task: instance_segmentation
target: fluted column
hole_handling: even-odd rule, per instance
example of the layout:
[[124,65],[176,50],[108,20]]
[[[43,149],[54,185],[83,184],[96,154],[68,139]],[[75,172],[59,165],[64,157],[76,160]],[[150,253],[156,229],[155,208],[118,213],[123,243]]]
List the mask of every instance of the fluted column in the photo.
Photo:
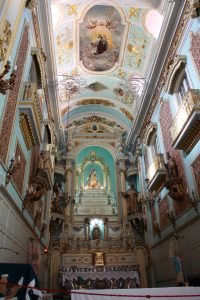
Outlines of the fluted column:
[[[126,192],[125,175],[125,171],[126,171],[125,167],[125,163],[124,160],[120,160],[119,163],[120,172],[121,186],[121,192],[122,194]],[[127,201],[125,197],[123,195],[122,197],[122,203],[123,217],[123,221],[127,221]]]
[[104,240],[108,240],[108,218],[104,218],[103,223],[104,221]]
[[81,186],[84,190],[84,175],[83,168],[81,168]]
[[79,179],[78,181],[79,177],[79,173],[77,169],[75,173],[76,177],[75,184],[76,188],[75,186],[75,191],[78,192],[78,185],[79,181],[78,183]]
[[88,218],[86,218],[84,219],[85,223],[85,239],[86,241],[90,240],[90,219]]
[[108,169],[107,174],[107,184],[108,190],[109,192],[111,188],[110,181],[110,173]]
[[106,181],[106,171],[107,170],[103,169],[103,187],[105,188],[107,186]]

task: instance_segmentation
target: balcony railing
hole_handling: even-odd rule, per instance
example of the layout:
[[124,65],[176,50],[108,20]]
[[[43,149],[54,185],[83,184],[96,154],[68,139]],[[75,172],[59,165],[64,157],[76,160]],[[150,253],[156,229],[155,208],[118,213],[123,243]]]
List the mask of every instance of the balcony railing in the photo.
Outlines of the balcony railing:
[[154,156],[154,158],[147,171],[148,184],[148,188],[152,191],[158,191],[159,188],[164,184],[166,177],[166,167],[165,169],[163,154],[159,153]]
[[171,133],[173,141],[173,146],[177,149],[184,150],[185,152],[189,152],[197,142],[200,136],[200,90],[194,90],[190,89],[184,97],[183,96],[182,102],[173,120],[171,127]]

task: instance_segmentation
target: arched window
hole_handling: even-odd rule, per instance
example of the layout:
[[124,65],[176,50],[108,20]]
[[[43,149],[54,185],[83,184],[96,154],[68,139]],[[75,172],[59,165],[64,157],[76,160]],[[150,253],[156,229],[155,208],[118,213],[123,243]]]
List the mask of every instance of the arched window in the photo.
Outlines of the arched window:
[[147,168],[154,162],[155,158],[156,155],[160,153],[160,150],[157,135],[157,126],[155,123],[151,123],[146,130],[146,133],[144,139],[145,149],[145,160],[149,163],[144,163],[149,165],[145,167]]
[[177,79],[177,80],[174,92],[175,93],[178,104],[181,104],[181,102],[183,98],[186,94],[190,88],[190,87],[187,75],[185,71],[185,69],[183,69],[181,73]]
[[190,84],[188,78],[185,66],[186,66],[186,57],[184,56],[179,55],[174,63],[171,68],[169,74],[168,79],[166,85],[166,92],[174,96],[175,94],[178,105],[180,105],[182,100],[190,88]]

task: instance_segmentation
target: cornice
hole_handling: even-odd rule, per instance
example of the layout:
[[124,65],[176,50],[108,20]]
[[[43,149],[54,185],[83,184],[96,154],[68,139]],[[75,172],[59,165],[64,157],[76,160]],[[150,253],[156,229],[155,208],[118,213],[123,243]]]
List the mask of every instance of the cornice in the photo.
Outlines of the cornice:
[[[183,34],[188,23],[191,17],[191,5],[192,5],[190,0],[184,0],[181,9],[180,3],[175,3],[173,8],[173,16],[172,21],[168,23],[168,27],[166,33],[165,31],[165,36],[162,40],[162,44],[159,50],[158,57],[154,63],[155,67],[149,83],[144,94],[143,93],[142,105],[136,121],[132,128],[126,143],[131,151],[135,142],[138,136],[143,136],[144,130],[150,121],[156,106],[159,100],[161,93],[165,87],[166,82],[168,78],[170,70],[173,64],[176,57],[178,48],[180,44]],[[181,17],[177,22],[174,18],[178,15],[182,9]],[[173,36],[170,39],[169,35],[172,32],[174,32]],[[161,55],[162,50],[165,56]]]

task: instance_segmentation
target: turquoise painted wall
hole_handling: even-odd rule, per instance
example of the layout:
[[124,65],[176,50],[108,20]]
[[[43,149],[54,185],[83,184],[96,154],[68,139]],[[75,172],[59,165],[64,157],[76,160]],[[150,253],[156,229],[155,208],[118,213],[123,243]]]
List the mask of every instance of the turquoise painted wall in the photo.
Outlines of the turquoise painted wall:
[[95,169],[96,173],[96,177],[101,186],[103,186],[103,171],[101,167],[96,163],[91,163],[87,165],[86,166],[84,170],[84,184],[87,185],[88,181],[88,179],[91,169]]
[[[84,158],[89,155],[91,151],[97,152],[96,153],[96,157],[99,158],[103,158],[104,161],[106,166],[108,166],[110,172],[110,176],[111,190],[113,192],[115,199],[116,197],[116,175],[114,158],[113,157],[109,151],[102,147],[96,146],[91,146],[89,147],[84,148],[86,149],[81,150],[77,156],[76,161],[76,166],[80,166]],[[100,166],[96,164],[94,164],[98,166],[97,169],[97,178],[99,175],[99,180],[102,180],[102,184],[103,182],[103,178],[100,171]],[[86,169],[84,176],[85,181],[88,175],[88,173],[91,168],[91,164],[89,164]]]

